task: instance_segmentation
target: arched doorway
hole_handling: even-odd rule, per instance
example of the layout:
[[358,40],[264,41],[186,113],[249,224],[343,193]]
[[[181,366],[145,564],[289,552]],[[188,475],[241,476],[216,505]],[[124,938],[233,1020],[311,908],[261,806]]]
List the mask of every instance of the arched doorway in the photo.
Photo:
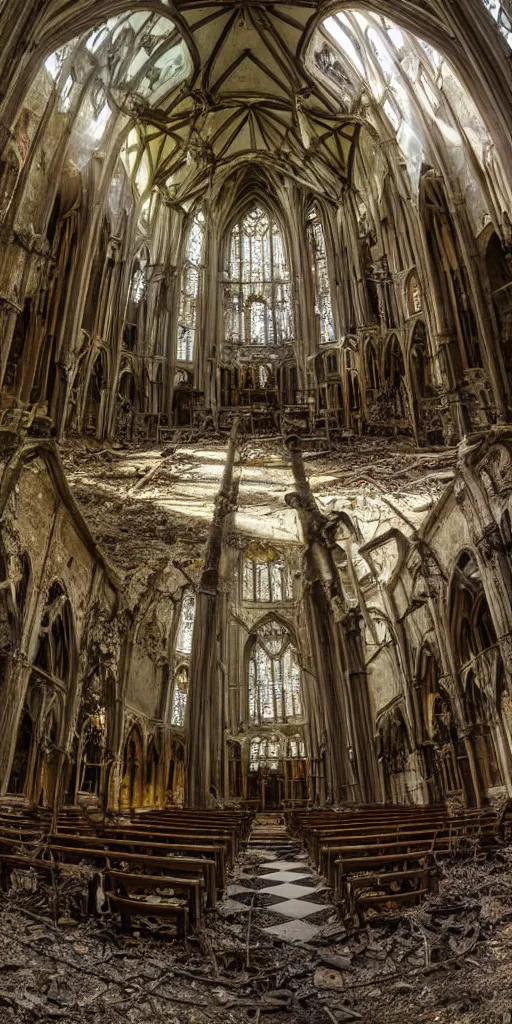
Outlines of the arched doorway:
[[133,440],[135,419],[137,408],[137,390],[134,376],[130,368],[125,368],[121,373],[119,380],[117,395],[116,416],[115,430],[116,438],[128,442]]
[[433,744],[432,776],[430,782],[431,789],[436,798],[442,801],[451,798],[456,799],[461,798],[464,791],[469,796],[468,803],[474,804],[471,780],[467,770],[467,756],[463,742],[460,738],[448,696],[442,693],[435,693],[433,699],[431,718],[431,733]]
[[240,743],[233,741],[228,741],[228,762],[229,784],[229,796],[233,799],[237,799],[242,797],[242,789],[243,785],[242,772],[242,749]]
[[159,772],[160,758],[154,736],[149,741],[146,758],[145,779],[144,804],[147,806],[155,806],[159,804]]
[[135,725],[130,731],[125,741],[123,759],[123,774],[122,778],[120,804],[121,810],[128,810],[132,808],[141,807],[143,803],[143,742],[139,727]]
[[169,770],[167,786],[167,800],[171,802],[173,806],[183,806],[184,796],[184,769],[185,765],[184,750],[183,744],[176,740],[171,747],[171,758],[169,766]]
[[407,804],[413,802],[410,794],[407,775],[409,758],[411,751],[411,745],[401,708],[394,708],[384,716],[379,726],[380,754],[382,761],[386,801],[393,803]]
[[388,419],[398,430],[410,429],[410,419],[406,380],[406,373],[402,349],[398,336],[394,333],[388,340],[384,353],[383,366],[383,402]]
[[461,700],[465,722],[469,731],[464,742],[467,760],[461,760],[467,800],[469,804],[478,806],[487,799],[487,790],[497,783],[499,772],[495,751],[489,732],[490,715],[488,698],[482,688],[482,682],[488,674],[487,660],[490,652],[494,652],[497,644],[497,638],[482,581],[480,568],[475,555],[471,550],[465,550],[460,553],[455,566],[449,588],[448,608],[449,638],[461,686]]
[[306,805],[308,798],[308,766],[306,745],[302,736],[298,734],[287,739],[284,766],[284,777],[285,799],[286,804],[292,807]]
[[279,736],[274,733],[264,736],[256,736],[251,738],[249,751],[248,782],[247,790],[249,802],[263,811],[280,809],[283,805],[285,794],[285,784],[284,761],[282,754],[282,746]]
[[21,786],[25,795],[36,802],[51,806],[62,799],[65,786],[65,778],[61,731],[65,701],[73,699],[73,689],[76,684],[77,654],[73,615],[70,603],[61,584],[55,581],[50,588],[41,621],[37,648],[29,676],[18,729],[9,785],[20,791]]
[[83,427],[84,433],[95,436],[99,440],[103,434],[105,407],[108,383],[108,377],[105,352],[101,351],[95,360],[89,380],[83,420]]

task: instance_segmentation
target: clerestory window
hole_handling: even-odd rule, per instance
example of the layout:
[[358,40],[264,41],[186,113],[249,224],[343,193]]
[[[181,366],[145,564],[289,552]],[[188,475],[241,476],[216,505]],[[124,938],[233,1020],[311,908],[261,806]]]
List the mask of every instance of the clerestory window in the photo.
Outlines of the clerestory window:
[[268,602],[279,603],[292,599],[292,588],[290,575],[283,560],[277,557],[262,561],[246,557],[244,564],[244,600],[264,603]]
[[192,638],[195,614],[195,593],[192,587],[186,587],[183,592],[182,596],[180,616],[176,646],[176,651],[182,654],[190,654],[192,649]]
[[512,48],[512,8],[510,4],[502,1],[504,0],[482,0],[496,22],[501,33],[507,42],[510,48]]

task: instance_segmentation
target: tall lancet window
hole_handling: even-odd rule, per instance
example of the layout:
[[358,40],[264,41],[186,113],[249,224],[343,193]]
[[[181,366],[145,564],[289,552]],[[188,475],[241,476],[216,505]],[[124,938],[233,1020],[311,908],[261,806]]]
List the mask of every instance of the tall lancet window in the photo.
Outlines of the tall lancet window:
[[314,278],[316,311],[319,318],[320,342],[324,344],[334,343],[335,335],[331,298],[325,238],[322,223],[315,207],[313,207],[308,215],[307,232],[308,242],[311,260],[312,273]]
[[181,362],[192,362],[194,357],[195,342],[197,326],[197,313],[201,267],[204,243],[204,215],[200,210],[194,218],[189,231],[182,274],[180,304],[178,322],[177,359]]
[[274,219],[260,206],[255,206],[233,228],[230,237],[228,255],[228,272],[229,280],[225,288],[225,306],[226,340],[243,345],[287,344],[293,339],[293,326],[290,277],[281,231]]
[[182,728],[185,724],[185,718],[188,688],[188,668],[182,665],[175,676],[171,720],[171,725]]
[[180,653],[190,655],[192,648],[192,638],[195,614],[195,594],[192,587],[185,587],[182,596],[180,616],[176,646],[176,651]]
[[251,721],[258,723],[272,723],[292,721],[302,718],[302,705],[300,689],[301,675],[297,655],[292,643],[292,639],[287,629],[276,620],[270,620],[259,626],[249,657],[249,712]]

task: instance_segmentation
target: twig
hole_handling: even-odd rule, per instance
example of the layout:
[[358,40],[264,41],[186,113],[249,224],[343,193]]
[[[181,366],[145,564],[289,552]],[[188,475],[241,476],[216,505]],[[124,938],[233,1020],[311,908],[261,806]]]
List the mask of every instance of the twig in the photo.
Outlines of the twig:
[[246,946],[246,968],[248,969],[250,965],[250,940],[252,917],[252,912],[255,898],[255,894],[251,899],[251,903],[249,908],[248,921],[247,933]]
[[174,451],[173,454],[163,459],[155,466],[148,471],[133,485],[127,490],[127,496],[130,496],[142,488],[163,468],[172,460],[176,457]]
[[334,1015],[329,1007],[324,1005],[323,1009],[325,1013],[333,1024],[338,1024],[337,1018]]
[[[340,1008],[345,1015],[355,1020],[359,1020],[363,1019],[361,1014],[356,1011],[345,1005],[340,1006]],[[335,1024],[338,1024],[337,1018],[334,1017],[330,1008],[324,1005],[323,1009],[328,1015],[331,1021],[335,1022]]]

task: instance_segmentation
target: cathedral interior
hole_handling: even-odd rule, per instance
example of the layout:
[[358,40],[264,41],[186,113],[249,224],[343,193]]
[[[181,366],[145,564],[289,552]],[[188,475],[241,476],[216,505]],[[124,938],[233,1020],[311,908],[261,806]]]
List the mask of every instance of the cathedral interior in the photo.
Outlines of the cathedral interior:
[[[86,1010],[60,975],[35,1004],[30,978],[0,993],[6,1021],[214,1021],[403,1022],[510,1022],[512,1007],[512,925],[480,908],[480,940],[468,945],[468,928],[444,949],[462,972],[446,998],[416,975],[438,965],[449,932],[433,926],[464,893],[507,892],[512,917],[512,361],[512,0],[131,0],[2,0],[0,20],[0,919],[21,951],[31,914],[53,928],[111,929],[140,965],[161,957],[161,970],[188,971],[196,988],[141,989],[124,1002],[95,994]],[[409,927],[421,949],[395,988],[343,970],[375,920],[383,930]],[[275,960],[288,953],[281,979],[257,957],[272,937]],[[314,977],[314,1002],[292,972],[293,957]],[[227,980],[226,936],[246,971]],[[147,891],[158,892],[133,938]],[[166,877],[177,898],[161,896]]]

